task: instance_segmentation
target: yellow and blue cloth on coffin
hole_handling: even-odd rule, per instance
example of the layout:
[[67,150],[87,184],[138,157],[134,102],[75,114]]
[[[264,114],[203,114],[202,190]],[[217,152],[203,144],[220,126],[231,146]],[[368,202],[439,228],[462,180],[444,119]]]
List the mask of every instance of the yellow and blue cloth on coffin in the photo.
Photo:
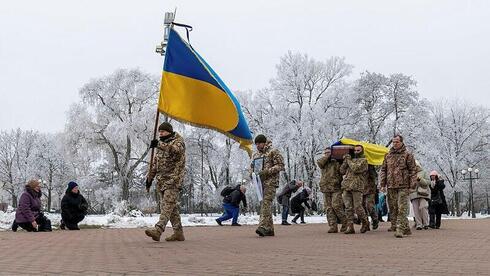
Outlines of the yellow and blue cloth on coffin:
[[210,128],[223,133],[240,143],[240,148],[247,150],[251,155],[252,136],[238,101],[221,79],[197,52],[187,43],[183,40],[175,30],[171,29],[170,31],[162,77],[158,110],[177,120],[201,127]]
[[388,148],[384,146],[356,140],[345,138],[343,138],[338,142],[335,144],[351,145],[355,146],[356,145],[362,145],[364,149],[364,154],[369,164],[379,166],[383,164],[384,159],[385,155],[389,152],[389,148]]

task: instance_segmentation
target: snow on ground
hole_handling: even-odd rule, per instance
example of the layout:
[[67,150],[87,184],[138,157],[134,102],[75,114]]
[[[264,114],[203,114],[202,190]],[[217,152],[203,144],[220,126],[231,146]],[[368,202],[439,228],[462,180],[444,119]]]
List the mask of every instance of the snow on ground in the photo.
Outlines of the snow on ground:
[[[113,214],[101,215],[89,215],[79,224],[82,225],[95,226],[103,228],[133,228],[152,227],[158,220],[159,215],[155,214],[148,216],[142,216],[137,213],[133,213],[134,216],[121,216]],[[217,226],[215,219],[219,217],[222,214],[211,214],[208,216],[202,216],[199,214],[182,214],[181,217],[183,226]],[[0,231],[4,231],[10,229],[13,220],[15,216],[15,212],[11,209],[6,212],[0,211]],[[245,225],[257,225],[259,221],[259,215],[241,215],[239,218],[239,223]],[[326,219],[325,216],[314,215],[305,217],[305,221],[308,223],[326,223]],[[60,214],[48,213],[46,215],[52,222],[54,228],[56,228],[61,218]],[[460,217],[453,217],[445,216],[444,219],[472,219],[465,214]],[[274,224],[281,224],[281,216],[279,215],[274,217]],[[490,218],[490,215],[485,215],[477,214],[477,219]],[[223,223],[224,224],[231,224],[231,220]],[[293,218],[289,217],[289,221]],[[383,218],[386,222],[386,217]]]

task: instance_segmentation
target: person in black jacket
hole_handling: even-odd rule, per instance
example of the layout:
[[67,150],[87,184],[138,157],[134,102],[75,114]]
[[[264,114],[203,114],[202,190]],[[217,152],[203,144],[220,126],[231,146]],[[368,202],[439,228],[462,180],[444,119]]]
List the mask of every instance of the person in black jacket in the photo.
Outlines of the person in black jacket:
[[61,215],[62,219],[60,224],[60,228],[64,230],[66,227],[70,230],[79,230],[78,223],[83,220],[87,212],[88,208],[88,204],[84,197],[80,194],[78,184],[74,182],[69,182],[67,189],[63,198],[61,202]]
[[307,208],[311,209],[310,205],[308,203],[309,197],[311,193],[311,189],[309,187],[305,187],[301,192],[294,196],[291,200],[291,209],[292,213],[297,214],[292,221],[293,223],[297,224],[297,219],[301,217],[301,223],[303,224],[305,223],[304,219],[304,215],[305,209],[302,205],[304,204]]
[[292,225],[286,221],[289,213],[290,201],[290,200],[292,193],[296,192],[299,188],[303,186],[303,181],[293,180],[292,181],[283,187],[277,198],[277,201],[281,204],[282,208],[282,225]]
[[230,193],[224,196],[223,202],[224,214],[220,217],[215,220],[222,227],[222,222],[228,220],[232,217],[232,226],[242,226],[238,222],[239,210],[239,206],[240,202],[244,202],[243,203],[244,208],[247,208],[247,203],[245,194],[246,192],[246,187],[243,185],[238,185]]
[[441,215],[444,214],[449,214],[449,213],[444,193],[443,191],[445,188],[444,180],[439,178],[439,174],[435,171],[430,172],[431,185],[430,183],[431,199],[429,203],[429,227],[433,229],[439,229],[441,225]]

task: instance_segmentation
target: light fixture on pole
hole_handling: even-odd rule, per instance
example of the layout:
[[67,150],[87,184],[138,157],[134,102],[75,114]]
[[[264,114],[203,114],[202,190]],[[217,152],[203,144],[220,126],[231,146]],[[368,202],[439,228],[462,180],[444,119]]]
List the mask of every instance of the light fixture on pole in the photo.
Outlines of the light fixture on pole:
[[165,28],[164,29],[164,34],[163,41],[159,44],[156,47],[155,51],[162,56],[164,56],[170,31],[171,26],[175,18],[175,12],[167,12],[165,13],[164,24]]
[[[475,180],[479,179],[479,170],[476,168],[474,169],[470,167],[466,170],[462,170],[461,172],[463,176],[463,180],[469,181],[470,203],[470,209],[472,214],[472,218],[476,218],[474,203],[473,186],[473,180]],[[487,206],[488,204],[488,198],[487,200]],[[488,210],[488,205],[487,208]]]

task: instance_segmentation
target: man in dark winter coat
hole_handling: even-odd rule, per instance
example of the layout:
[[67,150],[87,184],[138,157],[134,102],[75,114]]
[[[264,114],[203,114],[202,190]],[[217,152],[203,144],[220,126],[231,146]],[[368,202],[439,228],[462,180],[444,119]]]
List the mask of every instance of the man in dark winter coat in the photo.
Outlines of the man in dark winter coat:
[[291,209],[292,213],[297,215],[293,218],[292,222],[296,224],[299,217],[300,219],[301,217],[301,223],[303,224],[305,223],[304,219],[304,215],[305,209],[303,206],[304,204],[308,209],[312,209],[311,208],[308,202],[310,194],[311,194],[311,190],[309,187],[305,187],[301,192],[294,196],[291,200]]
[[74,182],[69,182],[64,196],[61,202],[61,215],[62,219],[60,224],[60,228],[64,230],[66,226],[70,230],[79,230],[78,223],[83,220],[87,212],[88,208],[88,204],[84,197],[80,194],[78,184]]
[[247,203],[245,194],[246,192],[246,187],[243,185],[237,185],[234,190],[230,193],[224,196],[223,202],[224,214],[215,221],[222,227],[222,222],[232,218],[232,226],[242,226],[238,222],[239,210],[239,206],[240,202],[244,202],[243,203],[244,208],[247,208]]
[[286,221],[289,213],[290,201],[290,200],[292,193],[296,192],[299,188],[303,186],[303,182],[302,181],[292,180],[292,181],[283,187],[277,198],[277,201],[281,204],[282,208],[282,225],[292,225]]
[[16,212],[15,219],[12,226],[12,230],[16,232],[19,226],[29,232],[34,232],[51,231],[51,221],[45,217],[41,211],[41,202],[40,197],[42,196],[40,184],[42,183],[38,180],[30,180],[25,187],[25,191],[20,197],[18,206]]

